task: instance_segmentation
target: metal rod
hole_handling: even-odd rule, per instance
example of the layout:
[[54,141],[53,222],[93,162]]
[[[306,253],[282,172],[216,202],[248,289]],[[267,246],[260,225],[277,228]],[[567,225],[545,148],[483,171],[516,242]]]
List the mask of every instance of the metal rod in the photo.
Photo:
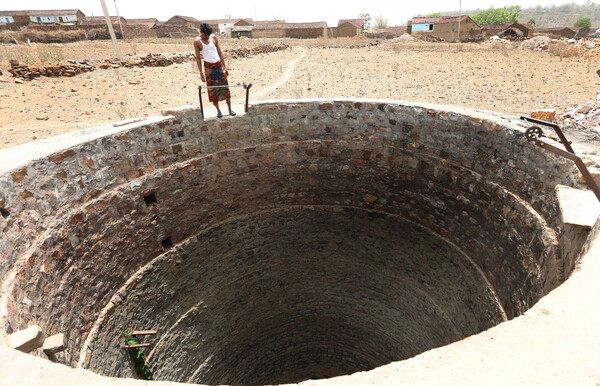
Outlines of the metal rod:
[[558,125],[552,122],[547,121],[529,117],[521,116],[520,119],[525,121],[544,125],[554,128],[556,127],[560,127]]
[[582,159],[575,154],[561,149],[537,139],[535,141],[536,145],[553,153],[568,159],[574,161],[576,165],[581,173],[586,183],[590,188],[593,192],[598,200],[600,202],[600,189],[596,183],[593,178]]
[[525,122],[530,122],[545,125],[554,129],[555,132],[558,136],[561,142],[570,153],[575,154],[575,152],[566,138],[564,134],[558,125],[554,123],[542,120],[522,116],[521,119],[527,121]]
[[218,88],[222,88],[239,87],[246,87],[246,84],[235,84],[233,85],[226,85],[208,86],[203,87],[207,89]]
[[[245,109],[244,111],[247,113],[249,104],[249,91],[252,86],[251,82],[250,84],[242,83],[237,83],[239,84],[229,85],[209,86],[205,86],[206,89],[230,87],[242,87],[246,90]],[[199,102],[201,114],[202,119],[204,119],[204,114],[202,96],[202,85],[199,85],[198,90]]]
[[200,85],[199,88],[199,101],[201,113],[201,118],[204,119],[204,114],[202,98],[202,85]]
[[252,86],[252,84],[245,85],[244,83],[244,87],[246,91],[245,109],[245,113],[249,112],[248,111],[249,99],[249,95],[250,89]]

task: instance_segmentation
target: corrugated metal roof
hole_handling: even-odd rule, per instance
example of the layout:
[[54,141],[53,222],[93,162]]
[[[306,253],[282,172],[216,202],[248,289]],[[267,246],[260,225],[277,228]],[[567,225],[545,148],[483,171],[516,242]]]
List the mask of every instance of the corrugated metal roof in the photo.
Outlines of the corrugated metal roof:
[[83,13],[79,10],[73,9],[68,10],[34,10],[12,11],[0,11],[0,16],[54,16],[69,15],[73,15],[79,13]]

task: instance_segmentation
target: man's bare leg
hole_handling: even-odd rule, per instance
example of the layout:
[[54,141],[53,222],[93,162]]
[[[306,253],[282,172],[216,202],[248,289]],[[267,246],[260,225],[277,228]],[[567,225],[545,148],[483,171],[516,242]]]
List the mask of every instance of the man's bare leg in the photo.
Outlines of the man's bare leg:
[[231,102],[230,98],[227,98],[226,101],[229,111],[229,113],[231,116],[235,116],[237,114],[232,110],[231,106]]
[[222,114],[220,110],[218,101],[214,102],[213,103],[217,111],[217,117],[220,118],[222,117]]

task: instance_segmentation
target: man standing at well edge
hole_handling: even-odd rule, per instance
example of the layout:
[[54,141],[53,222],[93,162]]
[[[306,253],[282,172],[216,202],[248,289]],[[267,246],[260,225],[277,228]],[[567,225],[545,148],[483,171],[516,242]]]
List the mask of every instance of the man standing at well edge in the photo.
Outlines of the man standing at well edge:
[[219,101],[225,100],[229,110],[229,114],[233,116],[237,114],[231,108],[231,99],[229,87],[224,87],[210,88],[210,86],[228,86],[227,76],[228,76],[226,64],[217,37],[212,34],[212,27],[207,23],[200,24],[200,35],[194,41],[194,48],[196,57],[196,61],[200,74],[201,81],[207,83],[209,101],[213,103],[217,110],[217,117],[221,119],[222,115],[219,106]]

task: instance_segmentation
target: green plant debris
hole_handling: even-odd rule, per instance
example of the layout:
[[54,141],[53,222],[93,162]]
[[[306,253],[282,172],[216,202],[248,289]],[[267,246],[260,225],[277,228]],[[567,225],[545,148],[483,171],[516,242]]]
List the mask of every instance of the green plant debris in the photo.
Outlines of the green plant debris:
[[[129,348],[128,351],[134,363],[135,369],[138,374],[142,379],[149,380],[153,380],[153,374],[145,362],[145,356],[142,348],[136,348]],[[126,339],[126,345],[130,346],[140,344],[140,338],[132,337]]]

